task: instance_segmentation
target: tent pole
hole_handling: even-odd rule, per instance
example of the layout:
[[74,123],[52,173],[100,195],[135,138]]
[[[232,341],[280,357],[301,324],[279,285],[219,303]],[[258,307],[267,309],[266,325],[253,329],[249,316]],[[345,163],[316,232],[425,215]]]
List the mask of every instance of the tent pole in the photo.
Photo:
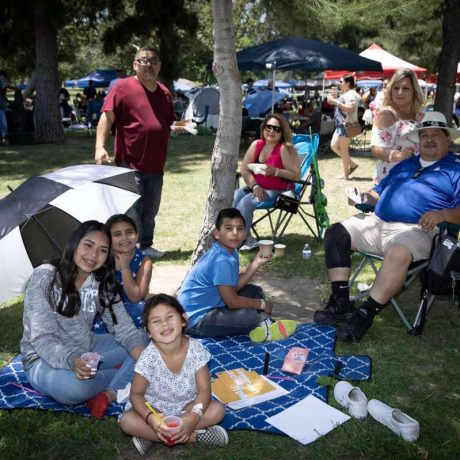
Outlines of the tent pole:
[[271,113],[274,113],[274,108],[275,90],[275,75],[276,73],[275,66],[273,66],[272,79],[272,98]]

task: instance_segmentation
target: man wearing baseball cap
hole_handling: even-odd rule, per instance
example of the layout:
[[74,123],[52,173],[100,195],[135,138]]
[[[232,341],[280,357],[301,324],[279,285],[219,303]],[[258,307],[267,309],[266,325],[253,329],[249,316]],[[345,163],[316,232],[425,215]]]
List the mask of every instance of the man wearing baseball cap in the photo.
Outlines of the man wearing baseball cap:
[[[460,131],[447,126],[445,116],[439,112],[429,112],[408,137],[419,143],[420,153],[397,164],[382,181],[370,190],[362,194],[357,190],[349,204],[364,203],[375,206],[374,213],[356,215],[330,226],[325,233],[324,243],[326,264],[332,287],[332,294],[327,305],[323,310],[315,312],[314,321],[320,324],[333,325],[337,327],[336,337],[344,341],[360,340],[371,325],[374,317],[404,285],[409,265],[413,262],[429,258],[432,239],[438,230],[437,225],[444,221],[460,224],[460,157],[449,151],[451,141],[460,136]],[[380,254],[384,259],[367,298],[359,309],[354,309],[349,298],[349,278],[351,270],[351,252],[355,250]]]

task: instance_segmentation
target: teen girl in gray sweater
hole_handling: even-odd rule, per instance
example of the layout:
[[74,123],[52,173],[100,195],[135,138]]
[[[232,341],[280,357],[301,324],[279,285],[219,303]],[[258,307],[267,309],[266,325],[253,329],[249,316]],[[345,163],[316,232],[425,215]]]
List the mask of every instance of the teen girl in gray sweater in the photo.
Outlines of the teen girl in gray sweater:
[[[26,289],[23,318],[24,330],[21,346],[25,373],[32,387],[64,404],[77,404],[86,401],[94,417],[102,417],[110,403],[115,400],[117,390],[122,388],[133,378],[134,364],[145,346],[144,338],[127,313],[117,292],[113,258],[110,252],[110,236],[104,224],[93,220],[81,224],[71,236],[56,267],[50,264],[41,265],[34,270]],[[96,335],[91,331],[96,312],[101,313],[109,334]],[[103,355],[98,368],[93,368],[80,359],[81,354],[90,351]]]

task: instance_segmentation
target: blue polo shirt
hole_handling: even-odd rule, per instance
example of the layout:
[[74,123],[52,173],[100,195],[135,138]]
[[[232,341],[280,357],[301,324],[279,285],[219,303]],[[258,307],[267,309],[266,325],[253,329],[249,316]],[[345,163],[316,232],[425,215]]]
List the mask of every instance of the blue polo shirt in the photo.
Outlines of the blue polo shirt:
[[188,315],[188,327],[195,326],[208,311],[217,308],[221,308],[226,305],[220,295],[218,285],[225,285],[237,287],[239,278],[239,257],[237,249],[231,253],[216,242],[198,261],[188,274],[183,284],[179,293],[179,301]]
[[375,213],[378,217],[387,222],[418,223],[419,219],[425,212],[437,210],[452,209],[460,206],[460,158],[450,153],[440,160],[422,170],[418,155],[414,156],[397,164],[381,182],[372,189],[380,195],[376,205]]

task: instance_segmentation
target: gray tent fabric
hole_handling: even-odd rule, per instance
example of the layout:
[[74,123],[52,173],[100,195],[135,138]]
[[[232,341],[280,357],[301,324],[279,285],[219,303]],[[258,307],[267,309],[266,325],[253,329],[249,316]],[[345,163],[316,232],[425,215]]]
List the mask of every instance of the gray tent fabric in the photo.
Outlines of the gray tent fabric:
[[297,37],[289,36],[244,49],[236,53],[237,62],[240,71],[257,70],[266,70],[269,63],[272,69],[281,70],[302,70],[309,71],[332,70],[363,70],[382,71],[381,63],[360,56],[350,51],[328,43]]

